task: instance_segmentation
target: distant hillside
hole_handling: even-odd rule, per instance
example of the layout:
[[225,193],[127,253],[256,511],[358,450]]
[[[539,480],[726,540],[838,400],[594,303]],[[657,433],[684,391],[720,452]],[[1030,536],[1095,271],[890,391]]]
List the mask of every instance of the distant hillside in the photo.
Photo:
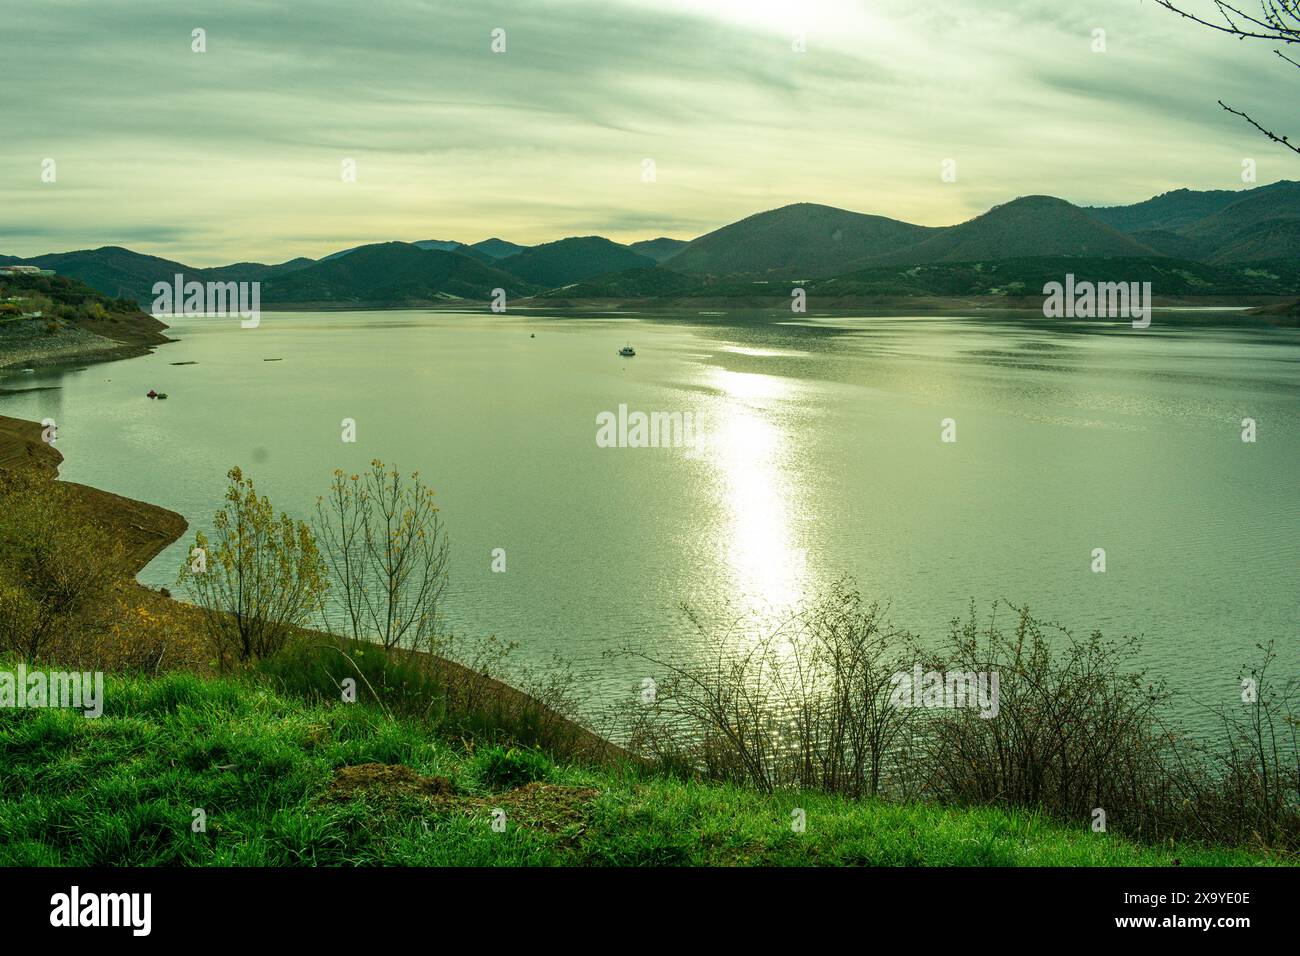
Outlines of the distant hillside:
[[629,248],[641,255],[651,258],[656,262],[662,262],[688,245],[688,241],[663,237],[635,242],[630,244]]
[[504,259],[518,254],[530,247],[520,245],[494,237],[471,244],[472,248],[489,256],[494,259]]
[[918,264],[945,262],[966,262],[1035,256],[1144,257],[1160,255],[1156,251],[1094,218],[1085,211],[1063,200],[1045,196],[1029,196],[1013,200],[964,223],[936,231],[922,243],[883,256],[863,265]]
[[300,257],[279,264],[271,265],[249,262],[244,262],[202,270],[186,269],[187,273],[202,273],[205,281],[214,276],[218,276],[223,281],[257,281],[299,270],[316,264],[316,260]]
[[1121,231],[1130,233],[1162,230],[1175,231],[1214,213],[1241,198],[1245,191],[1222,190],[1200,191],[1177,189],[1135,204],[1111,207],[1081,207],[1096,218]]
[[833,275],[863,265],[866,260],[916,245],[937,230],[889,219],[816,204],[800,203],[753,215],[695,239],[663,262],[670,269],[693,274],[810,277]]
[[134,299],[146,308],[153,299],[152,290],[154,283],[161,281],[170,282],[176,273],[190,274],[199,272],[179,262],[139,253],[117,246],[110,246],[97,249],[38,256],[24,261],[82,281],[102,293],[115,298],[122,297]]
[[569,238],[532,247],[501,262],[500,267],[534,285],[548,288],[552,288],[608,273],[656,265],[654,260],[636,253],[628,247],[597,236]]
[[1281,181],[1249,189],[1208,191],[1176,190],[1130,206],[1086,209],[1094,217],[1131,234],[1133,238],[1162,253],[1214,263],[1261,261],[1276,258],[1295,246],[1296,222],[1300,220],[1300,182]]
[[1266,258],[1294,250],[1294,245],[1270,249],[1264,245],[1266,235],[1273,235],[1285,241],[1287,236],[1295,236],[1294,227],[1280,224],[1300,220],[1300,182],[1283,182],[1253,190],[1219,211],[1183,228],[1181,233],[1206,245],[1209,249],[1207,258],[1211,261],[1242,261]]
[[495,268],[499,267],[498,260],[480,250],[474,248],[473,246],[461,243],[449,250],[442,251],[451,251],[479,262],[490,267]]
[[121,247],[111,246],[98,249],[40,256],[21,261],[41,266],[81,281],[107,296],[133,299],[147,312],[154,298],[153,287],[156,282],[172,282],[177,273],[184,275],[187,280],[210,281],[263,281],[315,265],[315,260],[299,258],[275,265],[247,262],[207,269],[196,268],[171,260],[139,253]]
[[323,262],[336,260],[350,254],[363,246],[353,246],[329,254],[322,257],[317,261]]
[[633,269],[604,275],[543,293],[542,297],[548,298],[597,299],[622,299],[691,296],[703,295],[710,287],[705,279],[676,272],[661,267]]
[[[687,297],[702,288],[710,295],[755,294],[756,279],[777,283],[832,278],[881,269],[873,281],[913,289],[918,283],[896,279],[909,267],[1051,257],[1090,259],[1170,259],[1213,266],[1272,265],[1300,248],[1300,183],[1283,181],[1246,190],[1174,190],[1129,206],[1083,208],[1050,196],[1023,196],[952,227],[927,227],[818,204],[799,203],[753,215],[688,242],[664,237],[624,245],[599,236],[571,237],[530,248],[495,237],[468,245],[452,240],[376,243],[336,252],[319,261],[301,257],[273,265],[245,261],[204,270],[115,246],[24,259],[0,255],[0,262],[29,262],[75,278],[112,297],[131,297],[148,309],[154,284],[181,275],[202,281],[257,281],[264,284],[262,302],[389,305],[432,302],[456,297],[481,298],[493,288],[506,288],[511,298],[551,291],[550,299]],[[1197,284],[1222,290],[1242,288],[1242,270],[1193,271]],[[955,267],[951,283],[926,272],[928,287],[973,287],[965,270]],[[336,267],[365,252],[349,269]]]
[[926,295],[931,296],[1041,296],[1045,283],[1063,281],[1066,274],[1074,274],[1076,281],[1107,282],[1151,282],[1153,297],[1188,296],[1287,295],[1300,292],[1300,259],[1277,259],[1256,264],[1218,266],[1158,256],[1144,258],[1130,257],[1031,256],[960,263],[937,263],[907,267],[876,267],[808,284],[808,296]]
[[393,305],[426,303],[453,298],[475,299],[488,302],[494,288],[504,288],[511,298],[535,291],[531,285],[459,253],[421,249],[412,244],[393,242],[361,247],[345,257],[325,261],[263,282],[261,293],[262,304],[376,304]]
[[1212,250],[1212,244],[1169,230],[1142,230],[1130,233],[1133,239],[1162,255],[1199,261],[1205,259]]
[[361,247],[317,261],[300,258],[276,265],[245,262],[203,269],[117,247],[41,256],[26,261],[80,280],[107,296],[133,299],[147,311],[153,300],[153,285],[160,281],[171,283],[178,273],[194,281],[256,281],[262,283],[261,303],[338,302],[398,303],[408,301],[426,302],[451,297],[487,298],[492,288],[507,288],[512,296],[533,292],[533,286],[477,260],[491,261],[483,253],[455,244],[469,255],[422,248],[418,244],[388,243]]
[[1270,219],[1257,225],[1245,226],[1235,232],[1217,239],[1212,253],[1206,257],[1210,262],[1219,264],[1260,262],[1275,259],[1280,251],[1300,250],[1300,218],[1286,219]]
[[[1043,256],[901,266],[875,266],[841,275],[802,282],[814,309],[818,300],[914,297],[1041,297],[1046,282],[1063,281],[1067,273],[1092,282],[1152,282],[1152,295],[1161,298],[1183,296],[1294,295],[1300,292],[1300,259],[1286,258],[1257,263],[1218,266],[1157,256],[1142,258]],[[662,267],[608,275],[542,294],[553,300],[720,299],[788,301],[794,282],[684,275]]]
[[[420,240],[420,241],[405,243],[422,249],[431,249],[443,251],[452,251],[465,245],[461,242],[450,240]],[[322,257],[321,261],[331,261],[351,254],[359,249],[369,247],[372,243],[347,248]]]

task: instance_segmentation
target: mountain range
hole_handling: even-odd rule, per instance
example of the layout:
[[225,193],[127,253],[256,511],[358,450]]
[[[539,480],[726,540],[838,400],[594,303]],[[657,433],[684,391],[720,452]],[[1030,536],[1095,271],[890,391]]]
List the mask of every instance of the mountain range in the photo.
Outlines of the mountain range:
[[170,282],[176,273],[202,281],[260,281],[262,304],[295,307],[402,306],[489,299],[499,287],[513,300],[537,295],[558,299],[653,298],[752,293],[773,282],[814,282],[818,288],[897,289],[899,294],[1008,294],[1000,278],[1067,272],[1072,261],[1115,273],[1116,260],[1129,260],[1133,269],[1163,275],[1168,294],[1294,294],[1300,291],[1292,261],[1300,242],[1300,182],[1283,181],[1235,191],[1179,189],[1127,206],[1085,207],[1050,196],[1021,196],[957,225],[934,228],[818,204],[798,203],[753,215],[688,241],[664,237],[624,245],[600,236],[572,237],[529,247],[495,237],[471,244],[443,239],[375,243],[347,248],[317,260],[297,258],[273,265],[247,262],[202,269],[117,246],[22,258],[0,255],[0,262],[38,265],[72,277],[109,296],[135,298],[147,308],[156,282]]

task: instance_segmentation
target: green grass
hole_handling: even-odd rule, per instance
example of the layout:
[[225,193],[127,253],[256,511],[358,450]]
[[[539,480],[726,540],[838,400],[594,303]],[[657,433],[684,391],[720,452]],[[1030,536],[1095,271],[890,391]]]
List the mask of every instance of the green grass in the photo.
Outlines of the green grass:
[[[1242,851],[1182,847],[1150,848],[1020,813],[846,801],[818,795],[767,796],[753,791],[652,776],[631,768],[594,769],[552,764],[525,753],[454,749],[417,721],[390,720],[367,706],[302,702],[248,683],[175,673],[158,679],[108,679],[104,717],[96,720],[57,710],[0,710],[0,865],[798,865],[1172,865],[1251,865],[1267,861]],[[337,768],[368,763],[402,764],[425,776],[446,778],[458,794],[432,797],[399,790],[377,790],[326,799]],[[501,785],[543,778],[547,801],[535,805],[511,802],[526,791],[501,792]],[[192,832],[192,809],[206,811],[206,832]],[[506,808],[505,832],[492,829],[492,809]],[[793,833],[791,811],[806,813],[806,831]]]

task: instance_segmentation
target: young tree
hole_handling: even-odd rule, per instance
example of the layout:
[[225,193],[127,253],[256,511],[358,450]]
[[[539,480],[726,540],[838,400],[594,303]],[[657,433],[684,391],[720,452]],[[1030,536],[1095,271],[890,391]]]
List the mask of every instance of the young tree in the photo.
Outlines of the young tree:
[[387,649],[429,650],[439,631],[441,601],[447,580],[448,540],[439,518],[433,490],[423,484],[418,471],[405,478],[376,458],[367,473],[348,476],[336,469],[329,494],[318,499],[315,531],[322,544],[352,638],[378,641]]
[[203,610],[208,634],[223,670],[233,657],[242,663],[270,656],[282,647],[295,628],[302,627],[321,605],[328,588],[327,571],[309,526],[301,521],[296,522],[283,512],[277,516],[268,498],[257,496],[253,483],[236,467],[227,472],[230,482],[223,509],[215,515],[212,541],[201,531],[196,534],[194,549],[187,555],[178,580]]

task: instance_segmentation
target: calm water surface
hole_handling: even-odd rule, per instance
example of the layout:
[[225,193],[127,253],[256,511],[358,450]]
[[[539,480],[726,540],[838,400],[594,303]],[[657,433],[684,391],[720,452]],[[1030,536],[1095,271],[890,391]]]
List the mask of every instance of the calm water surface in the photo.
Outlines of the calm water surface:
[[[435,486],[454,548],[448,615],[457,632],[517,640],[524,659],[543,664],[557,653],[573,661],[594,701],[636,693],[647,666],[603,653],[632,646],[668,658],[699,654],[697,639],[676,608],[684,600],[715,616],[743,607],[773,614],[836,577],[852,574],[868,598],[891,602],[895,622],[937,641],[969,604],[1008,598],[1082,632],[1142,633],[1147,662],[1176,687],[1207,703],[1237,695],[1237,668],[1262,640],[1277,640],[1283,669],[1296,672],[1300,506],[1300,333],[1294,330],[1236,330],[1155,323],[1146,332],[996,318],[722,316],[552,318],[415,312],[267,314],[256,330],[240,330],[237,320],[179,319],[172,332],[182,340],[145,357],[80,370],[4,376],[0,386],[60,386],[0,399],[4,414],[58,421],[63,477],[166,506],[208,529],[231,465],[240,464],[277,506],[307,519],[336,467],[356,472],[374,457],[421,472]],[[639,411],[692,412],[705,438],[696,449],[599,448],[595,417],[622,404]],[[171,586],[189,545],[178,542],[140,574],[145,584]],[[1257,420],[1259,440],[1247,445],[1239,437],[1244,416]],[[1107,573],[1091,573],[1092,549],[1106,548]],[[357,443],[341,441],[342,419],[357,420]],[[956,420],[957,442],[939,441],[944,418]],[[507,572],[490,571],[494,548],[506,549]],[[164,403],[144,398],[150,387],[170,394]],[[632,360],[615,353],[629,341],[638,351]]]

